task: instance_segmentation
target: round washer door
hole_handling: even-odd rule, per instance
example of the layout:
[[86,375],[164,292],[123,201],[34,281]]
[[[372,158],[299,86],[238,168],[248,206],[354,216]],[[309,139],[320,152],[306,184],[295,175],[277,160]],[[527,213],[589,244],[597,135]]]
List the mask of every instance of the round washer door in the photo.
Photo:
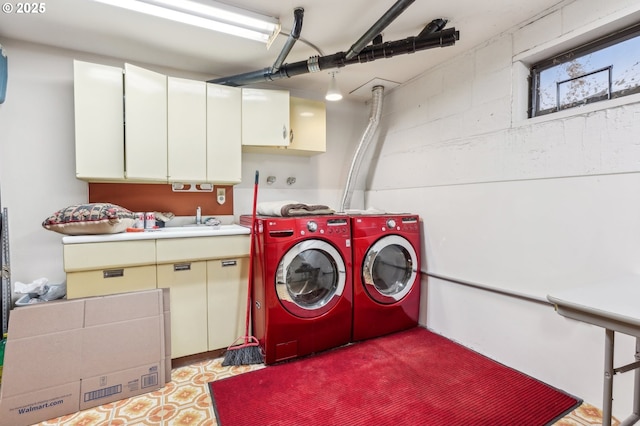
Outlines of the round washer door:
[[276,293],[283,307],[295,316],[308,318],[320,316],[334,307],[340,300],[345,289],[346,281],[346,272],[345,263],[342,257],[335,247],[325,241],[310,239],[298,243],[286,252],[279,263],[276,274]]
[[384,304],[391,304],[401,300],[412,290],[417,274],[417,256],[415,250],[409,241],[399,235],[388,235],[378,240],[370,247],[365,256],[362,268],[362,276],[364,288],[371,298],[377,302]]

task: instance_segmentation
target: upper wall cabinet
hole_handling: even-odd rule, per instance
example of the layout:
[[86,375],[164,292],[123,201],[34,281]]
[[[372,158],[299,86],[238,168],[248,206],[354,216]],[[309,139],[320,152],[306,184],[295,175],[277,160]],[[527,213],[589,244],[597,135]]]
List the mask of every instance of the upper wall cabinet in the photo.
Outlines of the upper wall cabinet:
[[128,64],[125,69],[78,61],[74,61],[74,91],[76,166],[76,178],[93,181],[167,182],[167,87],[166,76]]
[[290,140],[290,144],[287,148],[288,151],[306,155],[312,155],[326,152],[326,106],[324,102],[292,97],[290,101],[290,119],[291,125]]
[[283,154],[311,156],[326,152],[326,106],[324,102],[316,101],[294,97],[290,97],[289,102],[290,119],[289,117],[290,127],[289,140],[287,145],[275,146],[243,146],[243,151],[250,152],[272,154]]
[[276,146],[280,147],[289,145],[289,92],[281,90],[270,90],[242,88],[242,145],[257,146]]
[[207,163],[207,149],[206,145],[207,133],[206,119],[207,115],[207,106],[206,83],[199,81],[168,77],[168,178],[170,182],[197,182],[206,181]]
[[125,101],[125,164],[126,176],[128,180],[142,181],[167,182],[167,79],[165,75],[125,63],[124,97]]
[[217,85],[208,83],[206,88],[207,98],[207,114],[206,173],[207,181],[233,184],[241,182],[242,128],[242,88]]
[[78,61],[74,61],[74,95],[76,154],[76,177],[85,180],[124,180],[124,146],[123,119],[124,113],[122,96],[123,92],[123,69]]

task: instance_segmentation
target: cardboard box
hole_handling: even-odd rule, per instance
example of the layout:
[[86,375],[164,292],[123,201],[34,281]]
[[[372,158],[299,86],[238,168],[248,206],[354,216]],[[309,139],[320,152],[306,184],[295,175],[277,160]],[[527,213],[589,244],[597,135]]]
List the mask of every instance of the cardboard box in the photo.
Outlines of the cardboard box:
[[165,326],[168,308],[164,305],[168,290],[159,289],[98,297],[46,303],[11,310],[5,353],[3,378],[0,390],[0,426],[13,426],[28,425],[159,389],[170,379],[171,362],[168,356]]

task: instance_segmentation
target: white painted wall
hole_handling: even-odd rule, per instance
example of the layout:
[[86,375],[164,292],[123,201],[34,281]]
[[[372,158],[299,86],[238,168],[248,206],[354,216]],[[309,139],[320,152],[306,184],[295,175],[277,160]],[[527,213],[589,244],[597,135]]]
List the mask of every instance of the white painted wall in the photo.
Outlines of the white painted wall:
[[[636,96],[535,119],[526,119],[527,97],[527,64],[591,36],[638,20],[640,7],[637,1],[621,0],[604,3],[593,0],[577,0],[457,56],[453,60],[386,94],[379,143],[368,176],[366,206],[419,213],[424,222],[423,271],[527,296],[519,298],[430,277],[423,285],[427,292],[421,321],[433,330],[601,407],[604,330],[562,318],[545,302],[547,293],[596,281],[605,282],[630,274],[640,277],[640,97]],[[632,412],[632,372],[615,378],[614,414],[622,419]],[[634,347],[631,337],[618,335],[616,366],[633,361]]]
[[[543,119],[526,120],[526,62],[573,42],[605,25],[638,19],[637,0],[579,0],[482,45],[386,94],[379,145],[371,154],[371,167],[363,167],[369,190],[356,192],[353,208],[373,206],[394,211],[418,212],[424,220],[424,270],[540,298],[555,288],[580,284],[582,280],[614,279],[619,273],[638,273],[637,263],[640,208],[638,203],[640,106],[637,97],[607,104],[608,108],[592,107]],[[3,207],[10,208],[12,280],[29,281],[44,275],[54,281],[63,280],[61,236],[41,228],[41,222],[55,209],[87,200],[87,184],[74,178],[72,79],[72,58],[117,65],[123,61],[1,39],[9,55],[9,82],[6,102],[0,106],[0,185]],[[603,330],[559,317],[549,305],[459,285],[432,278],[424,281],[424,307],[420,320],[434,330],[600,407],[603,355]],[[341,104],[328,105],[328,155],[309,158],[248,154],[243,157],[243,182],[235,188],[235,214],[250,212],[254,171],[278,177],[274,186],[260,186],[260,200],[295,199],[338,206],[351,157],[368,117],[366,106]],[[614,413],[623,418],[630,412],[632,388],[628,374],[616,378]],[[620,335],[616,363],[632,361],[632,341]],[[285,182],[290,175],[298,180],[289,188]]]
[[[62,235],[43,229],[41,223],[54,211],[72,204],[86,202],[88,198],[88,184],[75,178],[73,94],[73,59],[77,59],[122,67],[124,60],[103,57],[11,40],[0,40],[8,56],[9,76],[6,102],[0,105],[0,177],[1,205],[9,210],[10,251],[12,281],[30,282],[43,276],[54,282],[62,282],[65,278],[62,263]],[[236,187],[234,209],[237,214],[250,213],[255,169],[260,169],[262,182],[270,173],[277,177],[277,182],[270,189],[261,183],[260,200],[298,199],[302,202],[319,203],[337,206],[347,174],[346,157],[351,155],[361,131],[366,126],[366,108],[359,104],[339,103],[327,105],[327,154],[309,158],[279,155],[245,154],[243,161],[243,182]],[[168,75],[205,80],[210,77],[196,75],[187,71],[162,69],[144,64],[136,64]],[[288,176],[296,177],[296,184],[290,187],[285,183]],[[293,96],[310,97],[307,93],[291,92]],[[362,198],[364,182],[359,190]]]

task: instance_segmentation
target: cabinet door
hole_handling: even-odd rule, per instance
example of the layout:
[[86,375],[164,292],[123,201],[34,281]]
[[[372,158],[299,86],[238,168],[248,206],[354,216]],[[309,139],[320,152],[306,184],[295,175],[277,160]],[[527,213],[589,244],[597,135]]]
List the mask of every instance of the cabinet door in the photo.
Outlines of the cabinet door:
[[207,336],[207,303],[206,262],[191,262],[157,265],[157,282],[158,288],[170,288],[171,343],[171,357],[176,358],[189,355],[206,352],[208,347]]
[[207,172],[207,182],[227,183],[232,184],[241,182],[242,126],[241,116],[242,106],[242,89],[233,87],[211,84],[207,84],[207,146],[206,150]]
[[168,181],[173,182],[203,182],[207,180],[207,136],[206,131],[207,105],[206,82],[169,77],[167,81],[168,89]]
[[256,146],[289,146],[289,92],[280,90],[247,89],[243,87],[242,92],[242,144]]
[[324,102],[291,97],[290,108],[290,119],[291,123],[290,144],[287,150],[303,151],[309,154],[326,152],[326,107]]
[[167,79],[165,75],[154,72],[125,63],[125,157],[126,177],[130,180],[167,182]]
[[209,316],[208,323],[208,344],[209,350],[213,350],[228,347],[237,339],[245,334],[245,324],[247,299],[248,257],[216,260],[207,261],[207,292]]
[[95,180],[124,180],[123,93],[123,69],[78,61],[74,61],[74,100],[75,132],[76,178],[90,181]]

